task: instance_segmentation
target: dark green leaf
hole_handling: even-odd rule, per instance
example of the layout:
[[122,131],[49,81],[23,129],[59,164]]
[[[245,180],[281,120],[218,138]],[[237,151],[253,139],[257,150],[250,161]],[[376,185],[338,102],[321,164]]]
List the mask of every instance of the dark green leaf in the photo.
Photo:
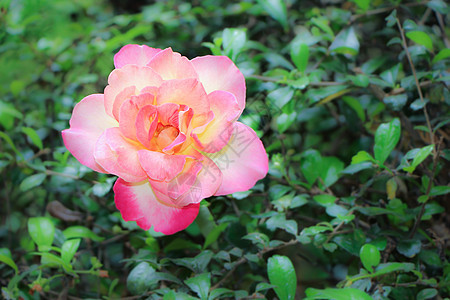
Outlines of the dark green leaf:
[[209,290],[211,286],[211,277],[210,273],[203,273],[188,279],[184,281],[189,288],[193,291],[203,300],[208,299]]

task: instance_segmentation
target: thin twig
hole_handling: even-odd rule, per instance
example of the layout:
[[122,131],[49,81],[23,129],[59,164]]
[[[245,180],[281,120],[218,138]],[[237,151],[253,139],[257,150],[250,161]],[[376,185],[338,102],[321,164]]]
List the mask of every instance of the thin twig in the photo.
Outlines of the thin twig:
[[[414,77],[419,96],[424,105],[423,108],[424,113],[426,120],[427,126],[429,131],[431,143],[434,145],[435,144],[434,140],[434,136],[432,130],[431,124],[428,113],[426,107],[426,105],[421,88],[412,59],[408,49],[406,39],[403,28],[398,18],[396,18],[397,25],[401,35],[402,39],[402,43]],[[433,147],[433,154],[435,160],[436,158],[436,147]]]

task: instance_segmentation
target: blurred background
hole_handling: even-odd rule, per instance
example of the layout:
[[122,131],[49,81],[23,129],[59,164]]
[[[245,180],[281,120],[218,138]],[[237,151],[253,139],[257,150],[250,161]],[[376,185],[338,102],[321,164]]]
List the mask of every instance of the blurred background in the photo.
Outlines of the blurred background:
[[[109,0],[0,0],[0,284],[4,299],[216,299],[220,298],[317,299],[445,299],[449,296],[449,149],[449,7],[444,1],[358,0],[258,0],[238,1],[204,0],[191,1]],[[230,56],[247,78],[247,107],[240,120],[253,128],[264,142],[270,159],[270,174],[250,191],[203,200],[199,218],[185,231],[169,236],[139,229],[133,222],[124,222],[114,205],[112,187],[116,177],[96,173],[79,164],[63,146],[60,132],[68,127],[73,106],[88,94],[102,93],[113,66],[113,56],[124,44],[145,44],[155,48],[170,48],[190,58],[209,54]],[[378,160],[377,151],[386,154],[386,162]],[[390,124],[392,131],[384,132],[382,124]]]

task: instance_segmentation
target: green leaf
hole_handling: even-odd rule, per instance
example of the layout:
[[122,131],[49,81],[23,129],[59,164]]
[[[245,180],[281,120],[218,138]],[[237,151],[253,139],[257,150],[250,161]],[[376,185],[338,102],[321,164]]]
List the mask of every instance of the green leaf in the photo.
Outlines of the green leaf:
[[376,131],[375,136],[374,155],[376,160],[382,165],[396,146],[400,138],[401,130],[401,126],[400,122],[398,118],[394,118],[391,122],[381,124]]
[[281,0],[258,0],[258,2],[265,12],[269,14],[270,16],[281,24],[285,31],[288,31],[287,10],[286,6],[285,1]]
[[340,32],[338,34],[335,38],[331,45],[330,44],[329,50],[335,53],[354,55],[358,54],[360,45],[355,32],[355,31],[352,25],[351,27],[344,29]]
[[53,223],[50,218],[42,217],[36,217],[28,219],[28,231],[33,241],[37,244],[39,251],[49,251],[53,242],[55,233],[55,228]]
[[81,239],[72,239],[64,242],[61,248],[61,257],[66,263],[70,264],[71,261],[78,249],[81,241]]
[[357,164],[368,161],[375,162],[375,160],[368,152],[364,151],[359,151],[357,154],[352,157],[351,165],[352,164]]
[[414,264],[410,263],[401,263],[396,262],[392,263],[388,263],[380,264],[376,269],[376,271],[374,275],[377,276],[393,272],[403,271],[404,272],[408,272],[413,271],[415,267]]
[[426,3],[427,6],[435,11],[444,15],[446,15],[449,11],[448,6],[444,1],[440,0],[432,0]]
[[17,266],[11,257],[3,254],[0,254],[0,262],[1,262],[9,266],[15,270],[16,276],[19,272],[19,271]]
[[398,95],[394,95],[385,97],[383,100],[384,103],[390,108],[395,111],[399,111],[404,107],[407,102],[407,98],[408,99],[406,94],[400,94]]
[[417,239],[418,240],[404,240],[400,242],[397,246],[397,251],[403,255],[408,257],[411,258],[413,257],[421,251],[421,241]]
[[363,291],[353,288],[349,288],[337,289],[329,288],[321,290],[313,288],[308,288],[305,292],[308,299],[314,299],[347,300],[373,300],[373,298]]
[[88,238],[93,240],[94,241],[99,242],[104,240],[104,238],[99,236],[93,232],[89,229],[83,226],[71,226],[64,230],[63,233],[66,238],[66,239],[79,238]]
[[427,288],[422,290],[417,294],[416,299],[417,300],[424,300],[433,298],[437,296],[438,292],[436,289],[432,288]]
[[15,109],[14,105],[11,104],[6,102],[0,101],[0,124],[7,130],[9,130],[13,128],[14,124],[14,120],[15,118],[20,119],[24,118],[23,117],[22,113]]
[[46,177],[46,174],[41,174],[35,174],[25,178],[21,183],[19,187],[22,192],[25,192],[33,188],[42,184]]
[[320,204],[320,205],[325,207],[330,206],[334,204],[337,198],[335,196],[326,194],[320,194],[322,195],[317,195],[313,197],[313,200]]
[[406,36],[410,39],[416,43],[424,46],[431,52],[433,52],[433,46],[431,37],[426,33],[421,31],[411,31],[406,33]]
[[357,74],[356,76],[352,75],[348,75],[347,77],[351,80],[353,84],[359,87],[368,87],[369,83],[369,78],[367,75],[361,74]]
[[205,249],[210,245],[215,242],[216,242],[221,233],[227,228],[228,224],[229,223],[222,223],[213,229],[207,236],[205,240],[205,242],[203,246],[203,249]]
[[280,114],[276,120],[277,128],[280,133],[284,133],[295,121],[297,116],[297,114],[295,111],[289,114],[284,113]]
[[26,134],[28,137],[33,143],[35,145],[41,150],[43,149],[43,144],[41,139],[34,129],[29,127],[22,127],[22,132]]
[[450,186],[436,186],[432,188],[431,189],[429,195],[432,196],[438,196],[443,195],[449,193],[450,193]]
[[373,166],[374,165],[370,162],[366,162],[368,161],[359,163],[356,164],[352,164],[347,167],[342,171],[340,172],[343,174],[354,174],[358,172],[363,170],[372,168]]
[[196,256],[192,258],[186,258],[172,259],[172,262],[178,265],[183,266],[191,270],[196,273],[200,273],[205,271],[207,267],[213,256],[213,255],[212,251],[208,250],[203,250]]
[[380,74],[380,77],[390,85],[390,87],[394,88],[396,83],[399,72],[402,66],[402,64],[400,63],[398,64],[387,70],[386,70]]
[[380,253],[376,246],[369,244],[365,244],[365,245],[361,247],[360,254],[360,258],[363,265],[368,271],[373,272],[373,267],[375,267],[380,263],[380,259],[381,259]]
[[294,63],[297,68],[300,72],[304,73],[307,67],[309,58],[309,48],[307,44],[302,42],[300,42],[292,45],[290,55],[291,55],[291,59]]
[[434,145],[429,145],[422,148],[416,153],[410,166],[404,167],[403,170],[408,172],[411,173],[415,170],[417,166],[421,163],[430,155],[434,148]]
[[274,255],[268,259],[267,270],[269,278],[271,284],[275,286],[274,289],[276,293],[280,300],[296,299],[295,298],[297,283],[297,279],[294,267],[292,263],[288,257],[278,255]]
[[246,30],[239,28],[225,28],[222,35],[223,39],[224,54],[230,58],[234,61],[236,60],[237,56],[241,53],[244,48],[247,41]]
[[267,96],[267,100],[269,100],[271,106],[279,110],[280,110],[293,99],[294,91],[292,88],[288,87],[282,87],[274,90],[270,92]]
[[433,64],[439,61],[447,58],[450,57],[450,49],[448,48],[444,48],[446,49],[442,49],[439,53],[438,52],[435,56],[432,61]]
[[155,269],[146,262],[140,262],[137,266],[133,268],[133,269],[128,276],[127,281],[127,287],[130,292],[135,295],[141,295],[147,291],[153,284],[157,283],[155,276]]
[[200,298],[202,300],[208,299],[208,296],[211,285],[211,277],[210,273],[203,273],[188,279],[184,281],[189,288],[196,293]]
[[362,9],[363,12],[366,12],[370,6],[370,2],[372,1],[368,0],[353,0],[351,1],[355,2],[357,6],[361,9]]

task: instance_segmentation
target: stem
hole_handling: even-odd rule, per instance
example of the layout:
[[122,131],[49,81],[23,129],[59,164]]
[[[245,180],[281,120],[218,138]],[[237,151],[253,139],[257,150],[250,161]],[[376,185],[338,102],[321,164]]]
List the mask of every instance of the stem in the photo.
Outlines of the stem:
[[[402,43],[414,77],[418,93],[420,98],[424,105],[423,107],[423,111],[425,116],[428,129],[430,136],[430,140],[433,145],[435,144],[434,139],[434,137],[428,113],[426,108],[426,104],[424,100],[423,95],[421,88],[413,62],[410,54],[408,48],[404,31],[400,22],[398,18],[396,18],[397,25],[401,35],[402,39]],[[433,153],[434,159],[436,156],[436,150],[434,146],[433,148]]]

